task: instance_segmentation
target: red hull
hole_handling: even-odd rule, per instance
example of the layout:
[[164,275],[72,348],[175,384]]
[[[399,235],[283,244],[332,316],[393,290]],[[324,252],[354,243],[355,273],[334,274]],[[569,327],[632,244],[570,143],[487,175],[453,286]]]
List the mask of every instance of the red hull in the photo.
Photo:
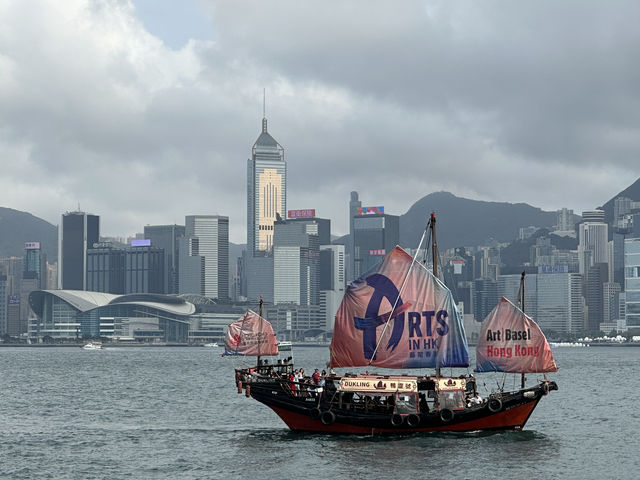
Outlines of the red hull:
[[418,427],[410,429],[378,428],[373,428],[337,423],[326,425],[319,420],[315,420],[307,416],[269,405],[287,425],[292,430],[335,433],[370,435],[377,434],[409,434],[419,432],[448,431],[454,431],[458,432],[484,430],[510,430],[522,428],[537,405],[537,401],[533,401],[481,418],[448,425],[433,427]]

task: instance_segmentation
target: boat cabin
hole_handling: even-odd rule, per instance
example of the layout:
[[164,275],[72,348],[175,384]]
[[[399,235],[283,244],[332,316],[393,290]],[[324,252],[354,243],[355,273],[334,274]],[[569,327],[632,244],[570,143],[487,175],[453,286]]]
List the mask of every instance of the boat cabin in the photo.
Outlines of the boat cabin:
[[476,384],[467,378],[454,378],[364,375],[348,376],[333,379],[327,378],[327,383],[325,389],[326,398],[339,408],[406,415],[446,409],[453,410],[461,410],[465,408],[467,395],[472,395]]

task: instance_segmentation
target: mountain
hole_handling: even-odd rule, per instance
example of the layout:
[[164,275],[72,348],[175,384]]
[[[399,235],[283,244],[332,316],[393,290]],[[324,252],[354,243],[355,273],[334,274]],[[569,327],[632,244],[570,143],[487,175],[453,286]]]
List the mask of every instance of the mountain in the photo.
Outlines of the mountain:
[[400,217],[400,244],[409,248],[416,248],[432,211],[436,213],[437,227],[437,241],[440,249],[444,249],[463,246],[487,245],[491,239],[500,242],[510,242],[518,237],[520,227],[534,226],[551,228],[556,224],[556,212],[548,212],[524,203],[489,202],[472,200],[458,197],[448,192],[437,192],[428,195],[414,203],[406,213]]
[[24,256],[24,244],[27,242],[40,242],[42,251],[46,253],[48,261],[52,262],[57,260],[57,226],[51,224],[26,212],[19,211],[4,207],[0,207],[0,257],[17,256],[21,257]]
[[605,216],[606,222],[611,223],[613,220],[615,198],[622,196],[629,198],[633,201],[637,202],[640,201],[640,178],[624,190],[620,192],[604,204],[602,208],[605,212]]

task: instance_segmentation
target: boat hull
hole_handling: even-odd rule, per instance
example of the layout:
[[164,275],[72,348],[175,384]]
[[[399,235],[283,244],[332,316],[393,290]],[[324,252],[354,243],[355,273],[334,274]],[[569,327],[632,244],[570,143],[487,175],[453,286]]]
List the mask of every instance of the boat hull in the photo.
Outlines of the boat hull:
[[502,430],[522,430],[540,400],[551,390],[557,389],[555,382],[542,382],[536,386],[515,392],[504,393],[499,396],[499,402],[485,403],[481,405],[451,412],[436,411],[404,415],[386,413],[358,412],[343,408],[339,408],[320,397],[299,398],[293,395],[278,382],[266,382],[250,383],[248,395],[272,409],[291,430],[298,431],[338,434],[373,435],[405,435],[413,433],[447,431],[458,432]]

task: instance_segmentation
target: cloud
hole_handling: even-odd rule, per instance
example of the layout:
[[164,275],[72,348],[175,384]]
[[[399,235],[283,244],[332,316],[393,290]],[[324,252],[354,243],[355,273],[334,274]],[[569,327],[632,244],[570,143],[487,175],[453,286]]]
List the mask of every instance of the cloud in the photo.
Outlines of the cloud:
[[[328,5],[289,1],[194,2],[170,33],[171,21],[147,31],[148,10],[122,0],[81,0],[25,2],[0,0],[0,148],[4,174],[0,178],[0,205],[31,212],[57,224],[61,213],[78,207],[100,215],[104,235],[128,235],[142,230],[145,224],[182,223],[188,214],[217,214],[230,216],[232,242],[246,241],[246,160],[259,133],[262,113],[262,88],[266,88],[269,131],[284,146],[288,169],[288,208],[315,208],[321,216],[332,219],[335,233],[346,233],[349,192],[356,189],[365,205],[385,205],[387,212],[401,214],[423,195],[440,190],[483,200],[525,202],[547,209],[567,207],[580,211],[598,206],[639,177],[640,107],[639,31],[634,24],[640,9],[634,2],[395,2],[341,2]],[[194,5],[203,14],[193,32],[203,32],[203,22],[210,22],[212,36],[180,42],[175,38],[186,38]]]

